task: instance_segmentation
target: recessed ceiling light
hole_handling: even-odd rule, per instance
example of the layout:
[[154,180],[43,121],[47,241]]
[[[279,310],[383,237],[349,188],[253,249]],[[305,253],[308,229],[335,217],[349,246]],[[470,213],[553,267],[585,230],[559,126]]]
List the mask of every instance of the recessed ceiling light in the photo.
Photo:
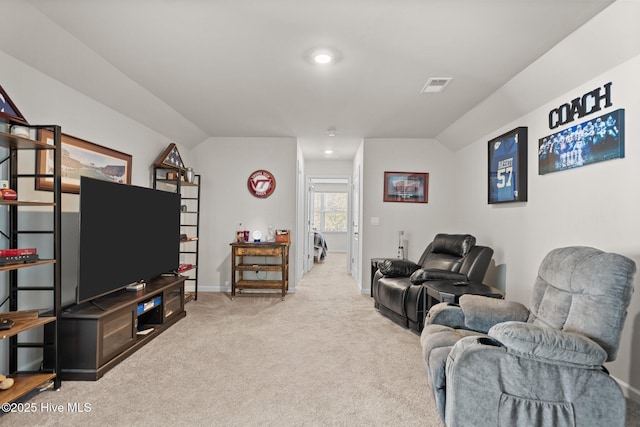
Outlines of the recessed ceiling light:
[[333,154],[333,150],[329,149],[328,149],[323,152],[327,155]]
[[327,135],[330,137],[335,137],[337,134],[337,132],[335,128],[333,127],[331,127],[327,129]]
[[321,64],[326,64],[332,62],[333,59],[332,56],[327,53],[318,53],[313,58],[316,63]]
[[329,47],[316,47],[309,50],[305,52],[305,59],[310,63],[314,65],[323,65],[334,64],[340,61],[342,57],[341,53],[337,49]]

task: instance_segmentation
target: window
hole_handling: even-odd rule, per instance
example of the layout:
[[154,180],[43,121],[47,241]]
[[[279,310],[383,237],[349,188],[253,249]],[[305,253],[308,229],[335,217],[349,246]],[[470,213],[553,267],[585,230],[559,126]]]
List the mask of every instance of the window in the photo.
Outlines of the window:
[[326,232],[347,232],[347,214],[348,194],[345,192],[314,192],[314,208],[313,225],[316,230]]

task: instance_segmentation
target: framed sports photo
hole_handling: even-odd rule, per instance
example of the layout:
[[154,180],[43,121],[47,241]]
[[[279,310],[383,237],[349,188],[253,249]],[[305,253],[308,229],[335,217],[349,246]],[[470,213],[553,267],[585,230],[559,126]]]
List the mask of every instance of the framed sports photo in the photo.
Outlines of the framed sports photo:
[[384,172],[384,185],[383,202],[425,203],[428,203],[428,183],[429,173],[401,172]]
[[544,137],[538,140],[538,174],[542,175],[550,173],[584,166],[594,163],[625,157],[624,109],[619,109],[583,122],[574,126]]
[[[85,176],[118,183],[131,184],[131,178],[132,156],[70,135],[61,134],[62,170],[62,193],[79,193],[80,187],[80,177]],[[39,150],[36,159],[36,168],[39,175],[51,174],[53,170],[53,152],[49,150]],[[37,177],[35,190],[49,191],[53,190],[53,177]],[[48,130],[40,130],[39,141],[48,144],[53,144],[53,133]]]
[[527,201],[527,127],[518,127],[488,142],[488,204]]

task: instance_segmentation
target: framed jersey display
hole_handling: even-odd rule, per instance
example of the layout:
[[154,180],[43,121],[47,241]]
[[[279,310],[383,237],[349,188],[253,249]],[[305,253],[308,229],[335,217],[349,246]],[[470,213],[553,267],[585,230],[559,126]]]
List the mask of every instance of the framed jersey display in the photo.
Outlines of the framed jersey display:
[[488,167],[489,171],[488,186],[488,204],[527,201],[527,127],[518,127],[488,142]]

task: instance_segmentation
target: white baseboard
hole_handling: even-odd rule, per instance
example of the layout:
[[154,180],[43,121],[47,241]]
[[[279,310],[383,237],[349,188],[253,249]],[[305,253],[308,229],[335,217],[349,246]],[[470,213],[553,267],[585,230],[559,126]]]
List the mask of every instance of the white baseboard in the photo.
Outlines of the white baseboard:
[[640,390],[628,384],[613,376],[611,377],[619,384],[622,389],[624,396],[635,403],[640,404]]
[[198,288],[198,292],[222,292],[220,293],[230,292],[231,290],[229,286],[218,286],[208,285],[202,286],[204,285],[199,285]]
[[[206,292],[225,293],[229,293],[231,292],[231,288],[229,286],[225,286],[199,285],[198,288],[198,292]],[[290,294],[292,294],[296,292],[295,288],[290,287],[288,291],[286,291]],[[188,289],[187,287],[186,291],[189,292],[189,291],[193,292],[193,289]]]

